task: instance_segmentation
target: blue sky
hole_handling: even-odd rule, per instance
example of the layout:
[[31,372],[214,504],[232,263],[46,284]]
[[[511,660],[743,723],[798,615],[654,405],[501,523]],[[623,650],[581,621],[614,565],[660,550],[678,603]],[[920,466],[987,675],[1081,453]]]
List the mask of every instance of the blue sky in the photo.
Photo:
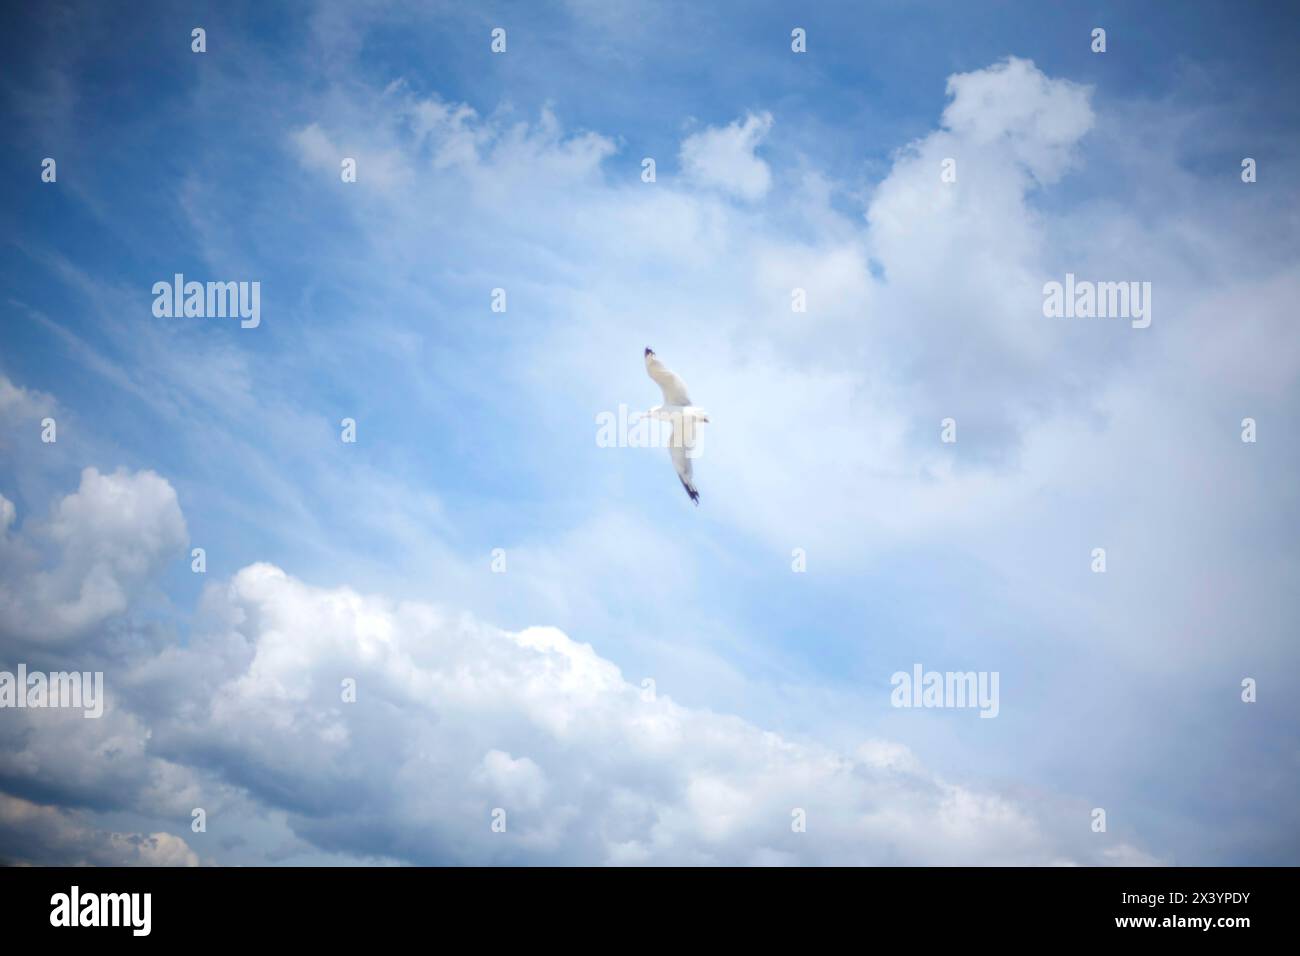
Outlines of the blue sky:
[[[6,241],[0,493],[13,509],[4,537],[0,667],[104,669],[112,707],[92,730],[59,714],[0,712],[0,836],[19,859],[149,862],[1296,863],[1296,503],[1293,429],[1300,355],[1290,315],[1296,289],[1294,18],[1271,5],[973,4],[637,5],[576,2],[553,4],[369,4],[68,6],[6,24],[2,220]],[[660,401],[640,356],[651,344],[712,414],[692,509],[660,449],[598,448],[596,415]],[[891,708],[890,675],[912,668],[1000,673],[1000,715]],[[1043,317],[1041,286],[1065,276],[1153,283],[1153,323]],[[154,317],[151,286],[180,272],[190,279],[260,282],[262,323]],[[339,706],[339,675],[360,681],[358,703]],[[508,835],[487,829],[492,807],[513,813]],[[809,808],[808,833],[788,833],[791,807]],[[190,548],[206,549],[207,573],[190,573]],[[358,182],[340,181],[341,158],[357,158]],[[45,416],[58,420],[58,443],[39,442]],[[808,290],[808,313],[790,312],[793,287]],[[808,53],[790,52],[793,27],[807,29]],[[339,441],[342,418],[357,420],[358,442]],[[1093,548],[1107,548],[1106,574],[1089,570]],[[207,30],[207,53],[190,52],[193,27]],[[939,421],[952,416],[959,440],[941,443]],[[1259,701],[1240,701],[1244,677],[1258,680]],[[496,26],[507,29],[507,53],[488,50]],[[58,182],[40,181],[45,156],[57,158]],[[207,833],[189,827],[197,806],[211,814]]]

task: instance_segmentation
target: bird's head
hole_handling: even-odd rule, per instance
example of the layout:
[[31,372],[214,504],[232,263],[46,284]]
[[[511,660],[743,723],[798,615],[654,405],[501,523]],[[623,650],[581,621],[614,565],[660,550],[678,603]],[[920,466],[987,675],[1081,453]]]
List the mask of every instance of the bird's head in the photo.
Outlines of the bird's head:
[[655,354],[651,348],[646,347],[643,354],[647,357],[651,356]]

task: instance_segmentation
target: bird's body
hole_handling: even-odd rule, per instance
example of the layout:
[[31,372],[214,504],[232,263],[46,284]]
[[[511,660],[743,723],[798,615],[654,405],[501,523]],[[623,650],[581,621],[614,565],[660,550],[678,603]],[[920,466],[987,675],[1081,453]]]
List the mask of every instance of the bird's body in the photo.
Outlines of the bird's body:
[[704,410],[692,404],[685,384],[680,377],[664,366],[650,348],[646,348],[644,355],[648,374],[662,389],[665,404],[652,407],[644,416],[672,423],[672,432],[669,448],[673,465],[684,488],[692,501],[698,505],[699,494],[694,484],[692,463],[698,438],[698,425],[710,421]]

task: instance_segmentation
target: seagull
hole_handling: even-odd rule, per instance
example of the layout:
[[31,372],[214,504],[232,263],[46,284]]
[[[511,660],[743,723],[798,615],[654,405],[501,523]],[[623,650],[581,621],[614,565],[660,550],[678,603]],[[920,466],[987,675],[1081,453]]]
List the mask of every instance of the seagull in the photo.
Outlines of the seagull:
[[672,461],[678,476],[689,497],[698,506],[699,494],[693,483],[692,457],[696,442],[696,424],[710,422],[704,410],[693,405],[688,395],[687,386],[680,377],[663,365],[651,348],[647,347],[643,353],[648,376],[660,385],[665,403],[633,416],[633,420],[647,417],[672,423],[672,435],[669,448]]

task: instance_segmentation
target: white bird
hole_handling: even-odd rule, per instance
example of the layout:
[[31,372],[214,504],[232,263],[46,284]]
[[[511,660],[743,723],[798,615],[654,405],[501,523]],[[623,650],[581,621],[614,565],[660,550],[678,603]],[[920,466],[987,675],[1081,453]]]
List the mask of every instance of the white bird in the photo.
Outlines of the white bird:
[[645,417],[672,422],[672,433],[669,450],[674,467],[682,484],[692,501],[698,506],[699,494],[693,483],[692,460],[696,443],[696,424],[710,422],[704,410],[693,405],[689,397],[686,384],[679,376],[664,366],[648,346],[643,353],[648,375],[661,387],[665,404],[653,407],[647,412],[634,416],[633,420]]

